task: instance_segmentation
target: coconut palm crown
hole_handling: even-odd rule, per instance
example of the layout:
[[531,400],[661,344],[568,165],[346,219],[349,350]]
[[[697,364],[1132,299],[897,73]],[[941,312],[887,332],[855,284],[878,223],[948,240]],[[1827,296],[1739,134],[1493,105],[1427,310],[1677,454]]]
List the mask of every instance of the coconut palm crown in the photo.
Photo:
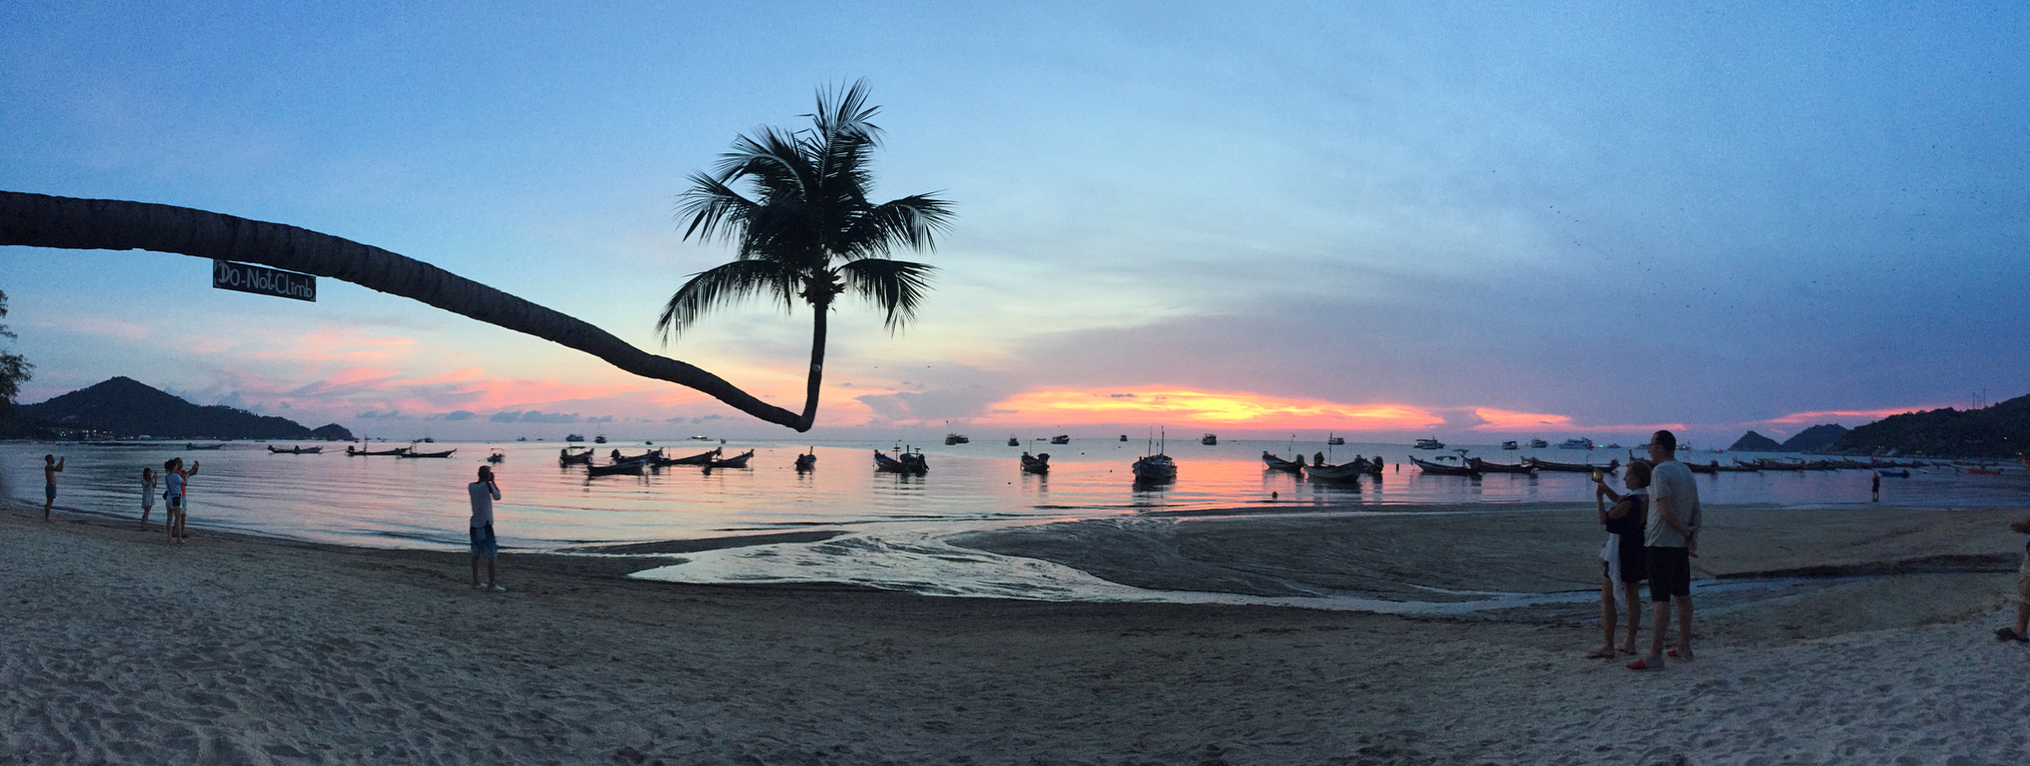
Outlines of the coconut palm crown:
[[885,313],[885,327],[894,333],[914,319],[935,266],[886,258],[895,249],[935,250],[934,235],[948,230],[952,203],[930,195],[913,195],[877,204],[869,202],[870,158],[879,141],[880,129],[869,121],[880,108],[868,105],[864,79],[834,94],[819,93],[812,127],[792,132],[763,126],[752,136],[739,136],[712,173],[693,173],[690,188],[680,196],[679,216],[687,221],[684,238],[724,239],[737,244],[736,260],[692,275],[669,300],[654,326],[667,343],[709,311],[763,293],[792,311],[798,299],[812,306],[815,317],[812,359],[804,418],[814,418],[824,356],[828,314],[836,297],[849,291],[868,300]]

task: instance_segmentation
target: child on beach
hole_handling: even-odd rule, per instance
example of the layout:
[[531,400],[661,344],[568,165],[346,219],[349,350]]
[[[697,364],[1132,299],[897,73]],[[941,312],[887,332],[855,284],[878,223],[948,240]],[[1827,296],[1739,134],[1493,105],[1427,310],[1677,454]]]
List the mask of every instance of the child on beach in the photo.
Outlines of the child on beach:
[[[2019,567],[2016,585],[2018,603],[2014,627],[2004,627],[1996,630],[1995,635],[2001,641],[2030,642],[2030,543],[2026,543],[2024,555]],[[2010,523],[2009,528],[2018,534],[2030,534],[2030,516],[2025,519]],[[2026,463],[2026,467],[2030,467],[2030,463]]]
[[56,458],[55,456],[46,454],[45,459],[46,500],[44,510],[44,522],[49,520],[52,507],[57,494],[55,474],[64,471],[64,464],[67,458]]
[[144,531],[154,504],[154,491],[157,484],[157,479],[151,467],[143,467],[142,478],[143,485],[141,495],[143,511],[141,518],[141,526]]
[[[469,526],[472,561],[472,588],[504,593],[505,588],[497,584],[496,560],[498,547],[493,528],[492,503],[502,498],[490,467],[482,466],[478,470],[478,481],[468,484],[471,512]],[[483,585],[479,579],[479,564],[483,558],[487,564],[487,581]]]
[[[1596,487],[1596,517],[1608,532],[1608,540],[1601,553],[1602,562],[1601,611],[1603,644],[1586,655],[1590,659],[1614,658],[1617,653],[1634,655],[1641,622],[1640,584],[1648,579],[1646,550],[1644,545],[1649,482],[1651,471],[1650,463],[1638,460],[1628,464],[1623,478],[1628,494],[1618,494],[1609,489],[1598,471],[1593,474]],[[1623,593],[1628,614],[1626,641],[1618,646],[1614,642],[1616,623],[1616,589]]]

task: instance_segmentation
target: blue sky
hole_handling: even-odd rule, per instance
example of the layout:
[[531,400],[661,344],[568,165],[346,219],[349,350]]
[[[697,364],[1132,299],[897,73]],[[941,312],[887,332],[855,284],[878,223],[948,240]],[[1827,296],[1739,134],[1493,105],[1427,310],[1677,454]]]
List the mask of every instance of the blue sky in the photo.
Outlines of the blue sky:
[[[865,77],[883,108],[877,198],[936,191],[958,203],[956,227],[925,260],[942,268],[919,324],[890,337],[876,312],[848,304],[835,318],[819,435],[1159,426],[1271,434],[1317,430],[1486,441],[1532,436],[1632,437],[1655,425],[1680,426],[1703,444],[1903,411],[2021,395],[2030,357],[2006,332],[2025,323],[2030,161],[2026,10],[2013,5],[1724,4],[1687,8],[1617,4],[852,4],[213,4],[202,6],[11,2],[0,14],[0,189],[176,204],[311,228],[406,254],[582,318],[654,350],[653,316],[684,277],[731,257],[723,243],[682,242],[673,211],[684,180],[756,125],[799,126],[818,89]],[[26,402],[124,374],[192,398],[377,433],[495,438],[571,422],[649,438],[695,431],[787,435],[686,390],[630,377],[584,355],[367,290],[328,281],[315,305],[210,289],[206,262],[169,254],[65,252],[0,247],[16,349],[38,365]],[[786,405],[798,402],[811,318],[759,305],[716,315],[666,350]]]

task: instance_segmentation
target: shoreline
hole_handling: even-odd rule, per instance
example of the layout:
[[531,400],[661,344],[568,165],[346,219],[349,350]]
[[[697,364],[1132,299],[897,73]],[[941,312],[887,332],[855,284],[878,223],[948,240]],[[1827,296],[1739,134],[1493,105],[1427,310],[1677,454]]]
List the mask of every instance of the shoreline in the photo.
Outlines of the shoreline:
[[[60,515],[48,524],[20,505],[0,509],[0,641],[1,755],[29,761],[163,762],[620,763],[1225,762],[1231,764],[1446,762],[1709,762],[1808,754],[1820,761],[1966,758],[1997,763],[2022,753],[2024,738],[1987,724],[2011,713],[2030,653],[1988,635],[2006,617],[2014,573],[1981,571],[1818,578],[1786,592],[1700,600],[1698,660],[1646,675],[1580,656],[1598,641],[1597,603],[1557,604],[1453,619],[1261,606],[1061,602],[916,596],[847,585],[690,585],[626,578],[639,558],[504,553],[501,595],[470,591],[465,553],[359,548],[196,530],[184,546],[120,520]],[[2021,543],[1999,525],[2018,511],[1884,511],[1867,516],[1837,510],[1708,518],[1739,550],[1708,543],[1716,573],[1760,571],[1790,560],[1843,566],[1944,555],[1992,556]],[[1587,518],[1584,538],[1541,550],[1517,543],[1567,534],[1538,515],[1489,526],[1480,516],[1392,518],[1402,528],[1343,546],[1393,546],[1415,561],[1441,561],[1416,549],[1506,555],[1492,571],[1557,569],[1599,547]],[[1302,538],[1303,528],[1180,522],[1184,549],[1204,550],[1221,536]]]

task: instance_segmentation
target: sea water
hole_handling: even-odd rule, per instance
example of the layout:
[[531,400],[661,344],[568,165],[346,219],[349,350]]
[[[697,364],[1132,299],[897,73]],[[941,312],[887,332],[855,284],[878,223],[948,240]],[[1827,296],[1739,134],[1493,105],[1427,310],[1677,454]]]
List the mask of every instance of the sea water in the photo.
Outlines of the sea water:
[[[1389,465],[1382,477],[1318,484],[1285,472],[1265,470],[1260,455],[1325,452],[1324,445],[1238,439],[1211,445],[1171,442],[1163,449],[1178,462],[1178,480],[1156,487],[1136,486],[1128,467],[1149,445],[1115,439],[1075,439],[1067,445],[983,443],[923,447],[931,469],[921,477],[874,471],[873,450],[894,450],[893,442],[729,443],[725,455],[756,451],[747,469],[670,466],[634,476],[589,477],[582,466],[559,466],[559,442],[421,445],[425,450],[458,450],[445,459],[346,456],[344,444],[323,443],[324,454],[271,454],[264,444],[230,443],[218,450],[188,450],[183,443],[133,447],[0,443],[0,491],[19,504],[40,507],[42,454],[57,453],[68,459],[58,483],[61,511],[139,519],[142,469],[176,456],[201,466],[189,483],[190,525],[298,540],[376,547],[458,550],[466,544],[467,484],[495,450],[504,458],[494,468],[503,497],[495,509],[500,540],[510,550],[573,551],[596,545],[823,531],[839,533],[829,540],[734,547],[684,555],[685,563],[644,573],[646,577],[699,582],[842,582],[931,594],[1064,599],[1279,602],[1214,594],[1152,593],[1103,581],[1047,562],[984,553],[945,542],[958,533],[1059,521],[1110,520],[1154,533],[1178,519],[1234,516],[1427,512],[1434,507],[1591,513],[1592,483],[1584,473],[1489,474],[1479,478],[1425,475],[1403,458],[1415,453],[1404,445],[1352,444],[1330,448],[1332,463],[1379,454]],[[1705,504],[1834,507],[1869,503],[1870,472],[1852,470],[1697,475]],[[1910,478],[1884,478],[1884,502],[1916,507],[2013,507],[2022,503],[2030,478],[2011,465],[2001,476],[1965,475],[1951,468],[1913,469]],[[1475,448],[1484,459],[1513,463],[1528,455],[1561,462],[1627,461],[1628,453],[1550,449],[1506,450]],[[1016,457],[1024,451],[1051,454],[1049,475],[1023,474]],[[671,457],[720,447],[716,442],[657,441]],[[631,456],[652,447],[631,442],[595,445],[601,463],[616,449]],[[792,461],[805,450],[817,455],[816,469],[799,473]],[[1729,453],[1686,458],[1697,462],[1773,456]],[[158,481],[154,524],[164,513]]]

